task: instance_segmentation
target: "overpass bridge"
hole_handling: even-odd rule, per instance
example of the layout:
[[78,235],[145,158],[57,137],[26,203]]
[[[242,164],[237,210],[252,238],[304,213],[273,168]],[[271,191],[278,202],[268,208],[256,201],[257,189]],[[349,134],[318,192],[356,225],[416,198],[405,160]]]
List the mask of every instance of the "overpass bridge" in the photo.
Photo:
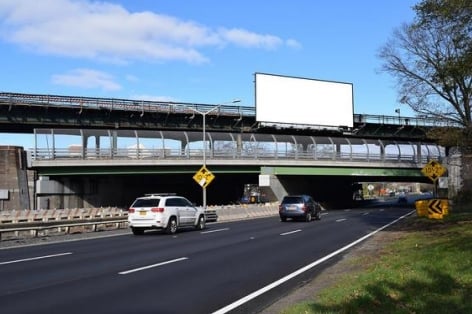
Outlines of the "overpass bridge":
[[27,94],[0,92],[0,132],[33,133],[34,129],[48,128],[53,129],[61,128],[84,129],[155,130],[203,130],[203,117],[195,111],[206,112],[218,106],[217,110],[207,113],[206,128],[210,131],[219,131],[241,133],[257,133],[303,135],[322,134],[339,135],[346,134],[354,137],[420,140],[427,140],[426,132],[433,127],[450,126],[449,122],[435,119],[427,118],[357,114],[353,115],[354,127],[350,129],[341,126],[336,128],[323,126],[264,125],[256,121],[255,107],[215,104],[211,105],[205,104],[136,100],[53,95]]
[[[427,130],[442,124],[435,120],[404,117],[379,116],[354,114],[354,128],[317,126],[263,125],[255,120],[255,108],[236,106],[162,102],[61,96],[0,93],[0,132],[31,133],[34,138],[34,147],[28,149],[29,168],[34,170],[38,178],[33,192],[37,207],[127,206],[137,195],[155,192],[179,192],[198,202],[202,190],[191,178],[200,167],[204,158],[208,167],[217,177],[208,189],[209,204],[236,200],[241,196],[243,184],[258,183],[261,175],[270,181],[272,197],[278,198],[285,193],[309,193],[321,200],[352,198],[352,183],[373,181],[430,182],[419,171],[430,160],[445,160],[446,150],[427,138]],[[201,135],[206,126],[205,141]],[[208,112],[204,120],[200,112]]]

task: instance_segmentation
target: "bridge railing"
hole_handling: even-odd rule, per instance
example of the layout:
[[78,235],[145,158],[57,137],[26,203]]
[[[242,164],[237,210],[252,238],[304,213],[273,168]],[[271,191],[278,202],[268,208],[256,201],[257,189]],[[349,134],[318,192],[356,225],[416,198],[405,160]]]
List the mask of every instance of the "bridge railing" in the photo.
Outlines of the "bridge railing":
[[[248,117],[255,117],[257,109],[253,106],[242,106],[219,104],[200,104],[180,102],[169,102],[149,100],[136,100],[112,98],[105,98],[53,95],[12,93],[6,92],[0,92],[0,104],[6,104],[9,106],[36,106],[85,109],[92,110],[126,111],[141,112],[153,112],[173,114],[177,113],[194,114],[194,110],[205,112],[218,106],[218,110],[210,112],[211,115],[222,115]],[[353,121],[356,123],[368,123],[397,125],[430,126],[451,126],[455,127],[461,126],[448,120],[420,116],[412,117],[380,115],[360,114],[353,114]]]
[[234,116],[255,116],[255,107],[241,106],[218,104],[200,104],[180,102],[170,102],[147,100],[135,100],[111,98],[99,98],[91,97],[69,96],[53,95],[33,94],[11,93],[0,92],[0,103],[3,103],[14,106],[37,106],[48,107],[71,108],[94,110],[125,111],[141,112],[176,113],[194,114],[193,109],[203,112],[218,107],[218,109],[210,114],[215,115],[220,114]]
[[415,117],[395,116],[380,115],[360,114],[354,114],[354,123],[368,123],[382,125],[397,125],[406,126],[408,125],[418,127],[460,127],[461,125],[450,120],[434,118],[430,117],[423,117],[419,116]]
[[[333,151],[319,152],[314,150],[302,151],[294,150],[284,151],[268,149],[257,150],[243,149],[208,149],[205,153],[205,158],[219,160],[223,159],[230,160],[253,160],[257,159],[282,160],[314,160],[337,161],[372,162],[415,163],[425,164],[432,159],[440,159],[440,156],[421,156],[413,154],[408,154],[386,153],[382,154],[376,153],[337,152]],[[110,149],[92,149],[88,148],[82,152],[72,152],[67,148],[59,148],[53,149],[39,148],[28,151],[32,159],[37,161],[58,160],[152,160],[160,159],[165,160],[199,160],[203,158],[203,149],[147,149],[132,148]]]

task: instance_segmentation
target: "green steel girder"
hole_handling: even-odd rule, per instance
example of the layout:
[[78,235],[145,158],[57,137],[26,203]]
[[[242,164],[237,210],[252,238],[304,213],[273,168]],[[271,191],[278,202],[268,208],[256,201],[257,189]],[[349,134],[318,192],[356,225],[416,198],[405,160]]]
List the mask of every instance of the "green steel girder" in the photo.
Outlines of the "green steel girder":
[[[88,166],[86,167],[46,167],[38,169],[38,175],[43,176],[72,176],[79,175],[77,176],[90,175],[127,175],[150,174],[194,174],[199,170],[201,166],[149,166],[145,167],[139,166],[125,166],[95,167]],[[260,167],[256,166],[237,166],[239,167],[231,166],[227,167],[221,166],[206,166],[214,174],[222,173],[227,174],[249,173],[258,174],[260,173]]]
[[408,169],[394,168],[368,168],[332,167],[261,167],[261,174],[286,175],[303,175],[307,176],[311,175],[324,176],[363,176],[386,177],[424,177],[419,168]]
[[[213,174],[262,174],[285,175],[327,176],[386,177],[425,177],[419,168],[408,169],[394,168],[375,168],[333,167],[270,167],[248,166],[206,166]],[[200,169],[201,166],[149,166],[145,167],[139,166],[122,166],[96,167],[88,166],[86,167],[48,167],[38,169],[38,175],[45,176],[63,176],[68,175],[73,176],[77,175],[81,176],[86,175],[126,175],[149,174],[193,174]]]

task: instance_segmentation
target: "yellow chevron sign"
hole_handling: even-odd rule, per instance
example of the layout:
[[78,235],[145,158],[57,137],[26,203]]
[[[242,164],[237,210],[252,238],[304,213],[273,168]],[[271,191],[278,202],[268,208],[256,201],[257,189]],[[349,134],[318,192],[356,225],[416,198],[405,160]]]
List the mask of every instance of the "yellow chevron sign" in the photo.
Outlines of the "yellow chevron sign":
[[442,219],[444,216],[449,214],[449,203],[448,199],[426,199],[420,200],[415,201],[415,206],[418,217],[427,217],[431,219]]
[[441,165],[438,161],[432,160],[421,170],[421,171],[424,175],[428,177],[434,182],[445,173],[447,169]]
[[442,219],[443,217],[444,211],[443,213],[442,203],[440,199],[433,199],[429,201],[428,206],[428,216],[429,218],[438,219]]

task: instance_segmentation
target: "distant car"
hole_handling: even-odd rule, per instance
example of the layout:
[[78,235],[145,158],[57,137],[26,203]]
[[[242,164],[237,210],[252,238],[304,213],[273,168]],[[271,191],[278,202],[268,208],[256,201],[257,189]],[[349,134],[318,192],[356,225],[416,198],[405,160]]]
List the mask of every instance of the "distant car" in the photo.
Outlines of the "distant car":
[[173,194],[149,194],[145,196],[137,198],[132,204],[128,211],[128,224],[134,235],[142,235],[146,230],[155,229],[160,229],[164,230],[169,234],[175,234],[177,230],[183,227],[193,227],[198,230],[205,229],[206,220],[204,209],[195,207],[189,200],[184,197]]
[[317,220],[321,219],[321,206],[318,202],[314,201],[312,197],[308,195],[290,195],[284,197],[281,202],[279,206],[279,212],[280,220],[284,222],[289,218],[294,219],[302,219],[308,222],[314,218]]

